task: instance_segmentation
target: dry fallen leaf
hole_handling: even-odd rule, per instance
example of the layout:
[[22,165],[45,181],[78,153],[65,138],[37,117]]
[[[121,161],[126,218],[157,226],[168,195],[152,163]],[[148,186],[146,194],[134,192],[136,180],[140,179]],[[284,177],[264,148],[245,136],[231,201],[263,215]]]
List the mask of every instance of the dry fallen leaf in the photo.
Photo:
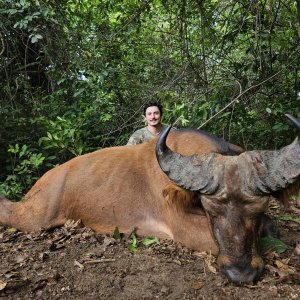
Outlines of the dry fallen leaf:
[[281,259],[277,258],[278,259],[274,259],[274,264],[273,266],[269,264],[266,265],[266,269],[267,269],[274,275],[278,275],[282,280],[282,278],[286,278],[291,275],[295,273],[295,268],[287,264],[290,262],[290,258]]
[[40,280],[34,283],[33,290],[33,291],[37,291],[42,289],[47,285],[47,281],[45,279],[41,279],[43,280]]
[[215,274],[217,273],[217,268],[215,267],[215,263],[216,259],[213,255],[209,254],[206,252],[195,252],[195,255],[203,259],[209,271]]
[[83,265],[79,262],[76,260],[74,260],[74,265],[78,267],[79,267],[80,270],[83,270],[84,269],[84,265]]
[[173,262],[178,265],[182,265],[181,261],[174,259]]
[[208,256],[209,254],[206,252],[194,252],[194,255],[198,256],[196,257],[204,258]]
[[26,255],[17,255],[15,259],[15,261],[17,264],[24,265],[28,259],[28,256]]
[[289,264],[291,258],[290,257],[282,259],[282,262],[287,265]]
[[295,251],[296,255],[300,256],[300,242],[297,242],[295,247]]
[[115,244],[116,240],[113,238],[106,236],[105,237],[102,245],[105,247],[106,247],[110,245]]
[[81,219],[80,219],[76,221],[72,220],[68,220],[64,225],[65,228],[70,229],[75,229],[80,228],[82,227],[82,223]]
[[196,281],[198,282],[194,282],[192,285],[192,288],[196,290],[202,289],[205,284],[205,282],[201,281]]
[[278,268],[283,268],[284,267],[284,263],[282,261],[278,260],[276,260],[275,263]]
[[43,252],[39,254],[39,257],[42,262],[44,262],[49,256],[49,254],[47,252]]
[[50,285],[56,285],[57,283],[57,279],[52,277],[50,277],[49,279],[48,277],[47,284]]
[[209,264],[211,263],[206,261],[207,266],[210,272],[214,273],[215,275],[217,272],[217,268],[216,268],[211,264]]
[[4,290],[7,285],[7,282],[5,282],[1,280],[0,281],[0,291]]

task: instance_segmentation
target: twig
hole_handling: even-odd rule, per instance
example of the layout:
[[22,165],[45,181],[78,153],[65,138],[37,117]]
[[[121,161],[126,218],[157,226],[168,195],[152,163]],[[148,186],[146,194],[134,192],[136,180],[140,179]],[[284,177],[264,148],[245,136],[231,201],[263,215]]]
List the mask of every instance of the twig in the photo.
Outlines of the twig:
[[197,129],[199,129],[201,128],[214,118],[225,110],[230,106],[235,103],[237,103],[239,98],[240,98],[246,93],[250,90],[255,88],[263,84],[279,74],[282,70],[280,70],[268,78],[259,83],[255,85],[251,86],[242,92],[228,104],[222,109],[199,126]]
[[0,38],[2,46],[2,48],[0,52],[0,56],[4,53],[5,49],[5,46],[3,37],[1,31],[0,34]]
[[[201,128],[214,118],[225,110],[230,106],[235,103],[239,103],[238,102],[237,100],[250,90],[259,86],[263,84],[276,76],[281,73],[284,69],[283,67],[282,69],[272,75],[259,83],[255,85],[251,86],[244,91],[242,93],[240,89],[240,93],[236,98],[235,98],[228,104],[222,109],[199,126],[197,129],[199,129]],[[286,67],[294,63],[295,60],[299,58],[299,57],[297,54],[294,59],[292,59]],[[299,48],[299,47],[295,48],[298,49],[293,53],[298,53],[296,52]],[[239,83],[240,87],[241,90],[241,86]]]
[[97,260],[88,260],[83,263],[87,264],[100,263],[109,262],[113,262],[116,260],[114,259],[99,259]]

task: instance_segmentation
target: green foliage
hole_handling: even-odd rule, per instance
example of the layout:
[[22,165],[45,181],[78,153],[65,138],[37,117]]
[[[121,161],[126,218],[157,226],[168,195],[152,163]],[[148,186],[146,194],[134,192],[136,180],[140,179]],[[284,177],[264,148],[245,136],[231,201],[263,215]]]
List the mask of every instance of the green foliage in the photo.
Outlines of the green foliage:
[[132,252],[135,252],[137,250],[138,246],[138,241],[136,236],[133,232],[130,237],[131,238],[131,242],[128,245],[128,250]]
[[45,118],[39,119],[44,125],[47,130],[47,136],[41,137],[38,142],[45,150],[51,150],[59,156],[63,156],[70,157],[70,155],[68,156],[68,152],[75,156],[80,155],[88,151],[88,147],[84,143],[84,139],[85,131],[80,128],[80,124],[78,118],[71,118],[67,119],[65,118],[57,117],[56,122],[52,121]]
[[113,238],[118,241],[121,240],[121,234],[118,227],[116,227],[113,233]]
[[[151,236],[144,239],[138,239],[135,233],[133,232],[130,236],[130,241],[127,246],[128,250],[132,252],[135,252],[141,244],[147,247],[148,246],[150,246],[154,244],[159,244],[159,242],[157,238]],[[122,232],[121,234],[118,227],[116,227],[113,233],[113,237],[115,240],[120,241],[122,238],[122,234],[123,236]]]
[[16,194],[20,194],[24,185],[17,172],[11,174],[9,145],[27,145],[28,149],[35,149],[33,153],[42,153],[45,162],[37,167],[37,173],[41,174],[56,163],[61,163],[73,157],[99,148],[126,144],[129,135],[136,129],[142,126],[141,109],[145,102],[155,99],[161,100],[165,108],[164,123],[175,123],[176,127],[200,127],[209,132],[243,146],[247,149],[273,149],[281,147],[293,139],[291,126],[284,116],[287,112],[300,117],[299,95],[300,87],[298,16],[296,2],[291,0],[250,2],[245,0],[239,1],[163,1],[86,0],[54,1],[5,0],[0,2],[0,91],[0,159],[4,166],[0,170],[0,180],[8,185],[14,182]]
[[11,155],[11,173],[7,176],[5,181],[0,184],[0,193],[5,195],[13,200],[19,200],[27,190],[38,178],[40,176],[39,171],[40,166],[42,166],[46,158],[40,153],[33,153],[33,150],[26,145],[20,147],[17,143],[16,145],[10,145],[8,151]]
[[159,240],[155,237],[148,237],[144,239],[138,239],[134,232],[130,235],[131,240],[128,244],[128,250],[132,252],[138,251],[137,250],[140,244],[142,244],[145,246],[150,246],[154,244],[159,244]]
[[260,239],[260,245],[264,251],[269,250],[273,251],[280,254],[281,253],[285,252],[288,248],[288,247],[285,243],[278,239],[270,236],[266,237],[264,237]]
[[155,244],[159,244],[159,242],[157,238],[156,237],[152,237],[152,236],[147,238],[143,240],[142,239],[142,244],[145,246],[147,246]]
[[289,214],[284,214],[286,215],[281,215],[277,216],[278,220],[287,221],[295,222],[296,223],[300,224],[300,217],[291,215]]

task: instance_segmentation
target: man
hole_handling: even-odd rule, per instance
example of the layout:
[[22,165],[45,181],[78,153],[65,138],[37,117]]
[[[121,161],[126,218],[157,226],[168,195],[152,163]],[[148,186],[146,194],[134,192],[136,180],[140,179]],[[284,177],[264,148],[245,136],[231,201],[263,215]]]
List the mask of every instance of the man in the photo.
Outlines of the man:
[[143,143],[148,141],[158,136],[165,127],[161,122],[163,112],[162,110],[162,106],[160,103],[156,102],[152,102],[147,104],[146,104],[143,111],[144,118],[147,123],[147,126],[136,131],[132,134],[128,141],[127,145],[133,145]]

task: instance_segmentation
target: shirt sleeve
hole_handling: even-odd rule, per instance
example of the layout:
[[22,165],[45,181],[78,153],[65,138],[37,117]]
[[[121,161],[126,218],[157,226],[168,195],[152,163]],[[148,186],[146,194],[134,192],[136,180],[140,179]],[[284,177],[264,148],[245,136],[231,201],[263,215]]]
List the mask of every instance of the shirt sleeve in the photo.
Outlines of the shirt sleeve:
[[127,143],[127,145],[134,145],[142,143],[142,141],[140,139],[138,132],[134,132],[130,137]]

